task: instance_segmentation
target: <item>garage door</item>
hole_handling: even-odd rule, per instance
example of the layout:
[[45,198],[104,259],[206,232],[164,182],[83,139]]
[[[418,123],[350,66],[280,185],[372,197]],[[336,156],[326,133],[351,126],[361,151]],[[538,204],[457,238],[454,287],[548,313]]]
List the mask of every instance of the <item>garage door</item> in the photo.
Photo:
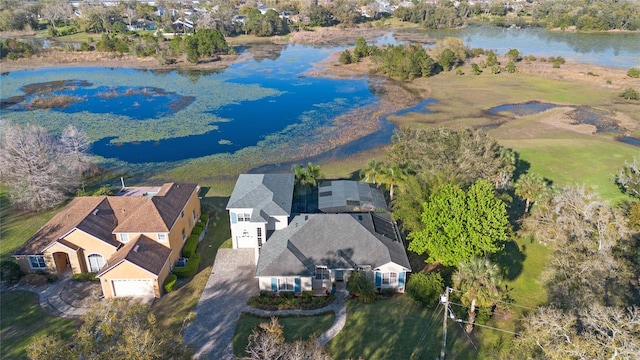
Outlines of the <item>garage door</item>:
[[128,279],[126,280],[112,280],[114,292],[115,297],[155,297],[153,281],[148,279]]

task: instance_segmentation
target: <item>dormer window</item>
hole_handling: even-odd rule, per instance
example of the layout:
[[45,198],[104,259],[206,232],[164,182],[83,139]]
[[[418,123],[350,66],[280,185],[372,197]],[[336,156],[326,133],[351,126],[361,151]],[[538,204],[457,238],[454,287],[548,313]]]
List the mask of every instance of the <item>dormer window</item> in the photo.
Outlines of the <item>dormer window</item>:
[[237,215],[239,223],[240,222],[249,222],[251,219],[251,214],[247,213],[238,213]]
[[166,242],[167,240],[167,234],[165,233],[158,233],[157,236],[157,240],[160,242]]
[[120,241],[123,243],[128,243],[130,241],[129,234],[123,233],[121,234],[120,235]]

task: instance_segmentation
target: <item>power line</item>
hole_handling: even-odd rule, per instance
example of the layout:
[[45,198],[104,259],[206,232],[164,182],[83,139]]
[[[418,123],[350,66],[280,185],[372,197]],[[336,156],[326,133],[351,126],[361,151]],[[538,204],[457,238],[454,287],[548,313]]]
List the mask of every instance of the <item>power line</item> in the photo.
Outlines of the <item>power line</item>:
[[455,322],[470,324],[474,326],[478,326],[486,328],[507,333],[514,335],[520,335],[519,333],[501,329],[489,326],[476,323],[471,323],[467,321],[465,321],[461,319],[456,319]]
[[[536,308],[528,307],[529,306],[520,305],[513,303],[507,302],[502,300],[494,299],[494,301],[512,306],[519,307],[531,310],[536,310]],[[462,291],[454,288],[450,288],[450,290],[460,293],[465,293]],[[459,304],[458,304],[456,305],[461,305]]]

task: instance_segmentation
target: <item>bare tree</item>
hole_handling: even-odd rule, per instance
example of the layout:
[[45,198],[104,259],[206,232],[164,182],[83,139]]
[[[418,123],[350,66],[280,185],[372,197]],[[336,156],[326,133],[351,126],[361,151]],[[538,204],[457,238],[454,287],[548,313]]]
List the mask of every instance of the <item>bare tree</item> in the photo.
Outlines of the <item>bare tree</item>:
[[80,183],[81,173],[77,170],[79,167],[70,157],[73,156],[77,159],[86,159],[86,154],[79,151],[84,148],[80,136],[76,137],[77,141],[76,155],[67,151],[60,140],[50,135],[44,128],[31,125],[23,127],[19,125],[0,121],[0,181],[8,188],[11,201],[15,206],[28,211],[35,211],[56,206],[66,199],[66,194],[72,190]]
[[63,150],[66,154],[65,158],[66,158],[70,169],[75,173],[81,174],[88,168],[89,162],[89,157],[88,153],[91,145],[89,138],[85,131],[77,129],[74,125],[69,125],[62,133],[60,140]]
[[291,360],[299,360],[303,359],[310,360],[329,360],[332,358],[312,339],[305,341],[296,341],[292,343],[286,343],[285,341],[283,328],[275,317],[272,317],[269,323],[261,323],[258,328],[253,331],[249,338],[249,343],[246,350],[248,356],[244,359],[253,360],[270,360],[274,359]]
[[616,176],[616,182],[624,192],[628,194],[637,198],[640,198],[640,158],[634,158],[633,162],[629,163],[627,162],[624,167]]
[[68,1],[62,0],[47,0],[43,5],[41,13],[42,17],[47,20],[54,30],[56,29],[56,22],[61,21],[67,22],[73,13],[73,9],[71,5]]

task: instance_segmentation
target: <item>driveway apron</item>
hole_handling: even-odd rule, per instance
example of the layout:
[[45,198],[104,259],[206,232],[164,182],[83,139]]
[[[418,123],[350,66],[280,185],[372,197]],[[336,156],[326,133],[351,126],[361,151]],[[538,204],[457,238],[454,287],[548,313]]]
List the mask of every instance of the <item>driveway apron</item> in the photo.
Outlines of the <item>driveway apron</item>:
[[204,290],[195,310],[195,319],[185,330],[183,335],[186,342],[194,351],[194,359],[233,359],[232,340],[238,318],[244,309],[249,298],[257,293],[258,283],[255,274],[254,249],[220,249],[217,253],[214,265]]

